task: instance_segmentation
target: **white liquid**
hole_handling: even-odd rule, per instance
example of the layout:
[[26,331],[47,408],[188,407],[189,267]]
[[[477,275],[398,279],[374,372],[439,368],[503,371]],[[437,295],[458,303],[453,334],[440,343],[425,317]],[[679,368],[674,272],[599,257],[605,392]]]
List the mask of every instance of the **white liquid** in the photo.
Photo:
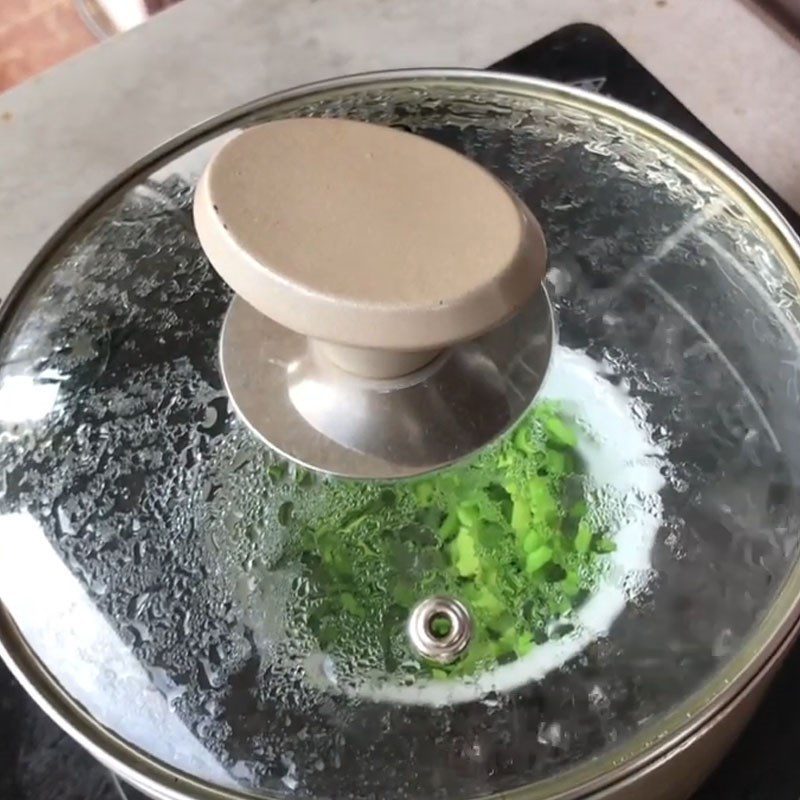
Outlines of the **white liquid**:
[[[578,654],[590,643],[608,632],[630,598],[643,589],[650,565],[652,546],[662,519],[662,507],[658,493],[665,483],[661,470],[664,454],[654,443],[645,426],[633,412],[633,400],[603,377],[599,365],[585,354],[557,345],[540,398],[559,401],[566,415],[573,417],[584,431],[576,448],[584,460],[590,481],[613,496],[635,496],[635,501],[627,504],[624,519],[610,534],[616,544],[616,550],[607,557],[609,564],[592,596],[567,619],[575,628],[571,634],[535,647],[526,656],[478,675],[458,680],[421,680],[410,686],[392,683],[364,684],[357,689],[358,695],[372,700],[394,703],[437,706],[474,701],[491,691],[507,691],[540,679]],[[328,671],[328,680],[336,678]]]

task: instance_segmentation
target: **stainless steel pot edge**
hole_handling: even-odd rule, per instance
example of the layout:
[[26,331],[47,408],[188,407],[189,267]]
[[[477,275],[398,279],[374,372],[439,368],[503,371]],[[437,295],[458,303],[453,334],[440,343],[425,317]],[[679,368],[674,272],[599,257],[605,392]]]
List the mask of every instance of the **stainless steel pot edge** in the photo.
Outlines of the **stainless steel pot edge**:
[[[155,169],[166,156],[175,157],[197,143],[200,138],[283,103],[308,100],[314,95],[362,86],[374,88],[413,81],[429,85],[454,81],[477,88],[494,88],[521,95],[550,96],[567,105],[601,112],[625,122],[695,164],[711,179],[726,186],[752,210],[791,268],[800,289],[800,242],[782,215],[757,188],[708,148],[667,123],[611,99],[549,81],[475,70],[447,69],[416,69],[368,73],[314,83],[266,96],[203,123],[155,149],[93,195],[87,202],[58,229],[23,273],[0,308],[0,327],[4,325],[36,273],[58,248],[67,233],[81,224],[110,196],[122,189],[145,170]],[[554,800],[570,800],[612,785],[651,763],[697,732],[758,674],[800,616],[800,564],[787,579],[758,631],[725,670],[712,678],[704,688],[662,720],[658,734],[644,732],[629,745],[549,780],[502,795],[509,798],[550,798]],[[257,796],[248,792],[220,790],[152,760],[98,723],[64,691],[30,648],[0,601],[0,655],[46,713],[96,757],[128,781],[147,792],[170,800],[188,797],[208,799]]]
[[625,778],[593,795],[591,800],[638,800],[644,796],[655,800],[682,800],[691,796],[711,773],[748,723],[800,633],[800,622],[780,644],[758,674],[715,715],[688,737],[659,757]]
[[186,774],[162,765],[126,742],[97,722],[86,709],[68,694],[30,648],[4,606],[0,603],[0,655],[11,672],[37,704],[54,722],[98,761],[124,780],[149,796],[165,800],[184,800],[191,797],[206,800],[228,800],[233,796],[251,800],[262,796],[240,791],[233,795],[226,791],[196,780]]

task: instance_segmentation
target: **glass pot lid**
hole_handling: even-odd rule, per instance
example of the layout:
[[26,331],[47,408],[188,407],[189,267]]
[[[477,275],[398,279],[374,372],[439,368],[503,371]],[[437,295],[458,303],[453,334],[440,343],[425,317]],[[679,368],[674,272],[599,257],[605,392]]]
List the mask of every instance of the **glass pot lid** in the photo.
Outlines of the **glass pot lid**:
[[[0,586],[2,643],[7,661],[50,712],[109,764],[152,792],[170,796],[477,797],[518,790],[531,797],[578,797],[644,763],[701,722],[759,669],[796,617],[800,444],[796,239],[765,200],[713,156],[671,129],[609,101],[544,82],[465,72],[372,75],[303,89],[240,110],[169,146],[100,195],[31,269],[6,307],[0,341]],[[550,252],[547,286],[555,311],[559,343],[538,401],[516,429],[474,460],[420,479],[380,484],[323,478],[283,461],[260,442],[231,410],[218,367],[219,332],[232,296],[203,256],[191,220],[192,189],[212,153],[239,129],[262,121],[307,115],[351,118],[404,128],[462,152],[511,186],[540,220]],[[459,607],[469,613],[468,645],[440,664],[414,635],[415,610],[435,645],[460,630]]]

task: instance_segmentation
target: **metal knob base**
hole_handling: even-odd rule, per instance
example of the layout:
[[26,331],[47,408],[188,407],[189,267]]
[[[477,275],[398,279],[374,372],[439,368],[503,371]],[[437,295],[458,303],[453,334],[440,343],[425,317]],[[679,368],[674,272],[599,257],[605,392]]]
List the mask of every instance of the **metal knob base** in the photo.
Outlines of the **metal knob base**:
[[454,345],[419,370],[399,378],[377,379],[354,376],[337,367],[305,337],[283,327],[236,297],[230,307],[222,329],[220,351],[221,371],[234,410],[260,439],[282,454],[310,469],[349,478],[393,479],[415,476],[446,467],[486,446],[510,428],[530,406],[543,383],[555,340],[553,313],[543,286],[513,318],[475,340]]

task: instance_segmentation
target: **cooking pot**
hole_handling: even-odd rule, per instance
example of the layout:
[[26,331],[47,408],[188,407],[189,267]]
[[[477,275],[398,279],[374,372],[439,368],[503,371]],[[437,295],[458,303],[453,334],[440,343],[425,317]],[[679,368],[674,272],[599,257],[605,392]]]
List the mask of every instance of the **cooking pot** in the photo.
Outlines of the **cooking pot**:
[[[306,797],[688,797],[742,728],[798,630],[800,418],[798,414],[798,238],[769,202],[733,168],[676,129],[622,104],[555,83],[458,69],[371,74],[316,84],[259,100],[194,129],[130,168],[66,223],[15,286],[0,319],[0,514],[0,649],[11,670],[48,713],[102,762],[153,798]],[[194,186],[213,181],[204,212],[219,215],[218,234],[256,260],[238,223],[214,202],[213,168],[242,145],[242,129],[275,131],[275,121],[300,118],[348,119],[397,129],[465,156],[510,197],[508,208],[541,230],[547,253],[546,282],[526,284],[517,307],[400,376],[336,374],[345,385],[318,379],[310,408],[292,394],[293,380],[320,355],[263,313],[256,298],[232,297],[229,258],[194,229]],[[240,168],[241,193],[263,189],[278,162],[259,172],[251,159]],[[269,195],[276,204],[300,191],[290,168]],[[315,415],[320,391],[347,385],[324,419]],[[388,264],[405,245],[387,236],[375,264]],[[544,269],[544,250],[523,234],[525,253]],[[255,230],[276,210],[258,195]],[[401,411],[412,446],[391,425]]]

